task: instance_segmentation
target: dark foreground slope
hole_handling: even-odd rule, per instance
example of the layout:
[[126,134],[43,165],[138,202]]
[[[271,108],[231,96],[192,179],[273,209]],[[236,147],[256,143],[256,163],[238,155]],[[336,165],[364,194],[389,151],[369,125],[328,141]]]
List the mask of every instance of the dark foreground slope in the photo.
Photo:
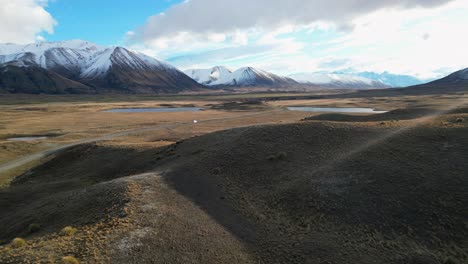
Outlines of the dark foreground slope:
[[[378,122],[346,122],[310,121],[289,125],[242,128],[218,132],[186,140],[165,148],[140,150],[88,145],[69,150],[15,181],[14,185],[0,194],[0,236],[7,241],[19,233],[32,242],[26,250],[0,248],[0,256],[5,260],[18,260],[29,254],[45,255],[39,241],[53,245],[60,227],[69,224],[77,226],[82,234],[95,222],[109,215],[121,219],[110,229],[86,235],[107,246],[94,247],[112,263],[415,263],[466,263],[468,259],[467,240],[468,198],[466,191],[468,184],[468,138],[467,113],[460,111],[421,123],[419,119],[382,124]],[[95,244],[76,238],[64,238],[74,246],[63,250],[52,248],[47,253],[72,254],[90,263],[98,263],[88,251]],[[63,193],[72,192],[88,197],[80,207],[58,206],[63,197],[58,190],[46,192],[47,186],[66,186]],[[29,235],[22,231],[30,221],[41,221],[44,227],[38,234]],[[120,186],[126,187],[121,192],[101,190],[119,190]],[[92,196],[98,201],[110,201],[92,203]],[[96,211],[106,212],[96,217]],[[20,193],[29,193],[23,199]]]
[[[166,176],[175,189],[194,200],[231,231],[243,239],[267,263],[437,263],[452,258],[467,262],[467,227],[465,221],[468,217],[466,188],[468,184],[467,174],[468,130],[466,126],[454,124],[449,127],[438,127],[438,123],[420,126],[407,130],[397,127],[353,126],[349,124],[329,123],[305,123],[297,125],[239,129],[198,138],[182,144],[177,151],[182,157]],[[240,215],[248,224],[241,225],[235,215]]]

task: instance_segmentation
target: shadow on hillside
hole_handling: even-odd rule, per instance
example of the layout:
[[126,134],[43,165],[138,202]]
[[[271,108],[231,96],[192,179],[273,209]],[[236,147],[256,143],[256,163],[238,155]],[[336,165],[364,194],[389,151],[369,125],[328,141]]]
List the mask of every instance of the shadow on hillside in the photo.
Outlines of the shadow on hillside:
[[436,263],[450,257],[461,260],[467,258],[467,252],[459,247],[452,251],[451,246],[466,243],[467,228],[463,222],[468,216],[465,209],[468,204],[464,189],[468,185],[466,155],[468,148],[467,127],[446,129],[421,127],[400,131],[396,128],[359,127],[348,124],[333,127],[324,123],[303,123],[305,124],[236,129],[214,133],[184,142],[174,151],[182,157],[164,176],[167,182],[176,190],[193,201],[240,239],[265,262],[304,263],[420,263]]

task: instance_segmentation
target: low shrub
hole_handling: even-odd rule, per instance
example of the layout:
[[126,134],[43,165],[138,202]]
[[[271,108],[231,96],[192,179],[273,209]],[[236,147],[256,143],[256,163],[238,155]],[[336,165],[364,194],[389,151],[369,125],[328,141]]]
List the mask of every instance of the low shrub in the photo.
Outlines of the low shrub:
[[217,167],[213,169],[212,172],[214,175],[218,175],[221,174],[221,168]]
[[65,264],[79,264],[79,262],[75,257],[71,256],[66,256],[62,258],[62,262]]
[[11,243],[11,246],[15,248],[17,248],[22,247],[26,245],[26,241],[24,239],[20,238],[14,238]]
[[70,226],[68,226],[64,227],[60,232],[60,235],[65,236],[70,236],[74,235],[77,231],[77,229]]
[[270,155],[266,158],[271,161],[279,160],[283,160],[287,158],[287,154],[284,152],[278,152],[278,153],[271,155]]
[[33,223],[29,225],[28,228],[28,232],[30,233],[34,233],[39,231],[41,227],[40,224],[34,223]]
[[283,160],[286,159],[287,156],[285,152],[279,152],[276,154],[276,158],[279,160]]
[[445,258],[444,264],[458,264],[461,263],[457,260],[451,257],[450,257],[446,259]]

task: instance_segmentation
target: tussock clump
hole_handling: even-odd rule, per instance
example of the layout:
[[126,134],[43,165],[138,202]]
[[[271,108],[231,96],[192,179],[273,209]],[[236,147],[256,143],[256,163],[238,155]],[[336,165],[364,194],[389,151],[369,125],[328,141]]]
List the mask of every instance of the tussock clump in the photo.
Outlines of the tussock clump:
[[286,159],[287,156],[285,152],[279,152],[276,154],[276,158],[279,160],[283,160]]
[[24,239],[20,238],[14,238],[11,243],[11,246],[15,248],[17,248],[22,247],[26,245],[26,241]]
[[271,161],[280,160],[285,160],[287,156],[288,155],[284,152],[278,152],[278,153],[268,156],[268,158],[267,159]]
[[62,258],[62,263],[67,264],[78,264],[80,263],[75,257],[71,256],[66,256]]
[[60,235],[65,236],[73,236],[77,231],[77,229],[70,226],[68,226],[64,227],[60,232]]
[[457,260],[451,257],[448,258],[442,263],[447,264],[457,264],[461,263]]
[[30,233],[34,233],[39,231],[41,227],[41,225],[36,223],[33,223],[29,225],[28,228],[28,232]]
[[217,175],[221,174],[222,170],[221,172],[221,168],[217,167],[212,170],[212,174]]

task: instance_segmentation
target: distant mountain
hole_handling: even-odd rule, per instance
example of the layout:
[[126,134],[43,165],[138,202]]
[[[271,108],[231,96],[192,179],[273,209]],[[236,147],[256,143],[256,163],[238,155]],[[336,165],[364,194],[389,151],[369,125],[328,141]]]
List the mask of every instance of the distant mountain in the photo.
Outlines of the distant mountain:
[[[45,42],[25,45],[7,44],[0,44],[0,64],[9,63],[16,63],[17,67],[39,67],[62,77],[90,87],[96,92],[143,93],[173,93],[186,90],[199,89],[200,85],[182,72],[170,65],[140,53],[128,50],[121,47],[102,47],[89,42],[77,40],[58,42]],[[10,88],[16,85],[10,81]]]
[[208,69],[196,69],[186,70],[185,73],[195,80],[202,84],[210,86],[282,86],[286,85],[297,84],[297,82],[290,78],[280,76],[258,69],[251,67],[243,67],[233,72],[222,66],[218,66]]
[[340,98],[344,96],[348,98],[353,97],[384,97],[408,95],[414,96],[423,95],[443,94],[460,93],[460,92],[464,93],[468,92],[468,67],[467,69],[460,70],[440,79],[426,83],[407,87],[400,88],[386,89],[378,89],[359,91],[351,94],[341,95],[333,95],[327,97],[329,98]]
[[373,80],[369,78],[359,76],[350,74],[336,73],[299,73],[297,74],[289,75],[289,77],[300,83],[320,86],[334,88],[345,88],[360,89],[383,88],[388,88],[389,86],[381,82]]
[[216,66],[209,69],[193,69],[184,71],[186,74],[196,81],[201,84],[210,86],[221,85],[225,85],[232,82],[232,72],[224,66]]
[[468,67],[464,69],[460,70],[453,73],[443,78],[427,83],[427,85],[464,85],[468,84]]
[[416,85],[424,83],[425,81],[409,75],[402,75],[394,74],[387,72],[380,73],[370,72],[359,72],[361,73],[356,73],[356,75],[377,81],[387,85],[391,87],[404,87]]

